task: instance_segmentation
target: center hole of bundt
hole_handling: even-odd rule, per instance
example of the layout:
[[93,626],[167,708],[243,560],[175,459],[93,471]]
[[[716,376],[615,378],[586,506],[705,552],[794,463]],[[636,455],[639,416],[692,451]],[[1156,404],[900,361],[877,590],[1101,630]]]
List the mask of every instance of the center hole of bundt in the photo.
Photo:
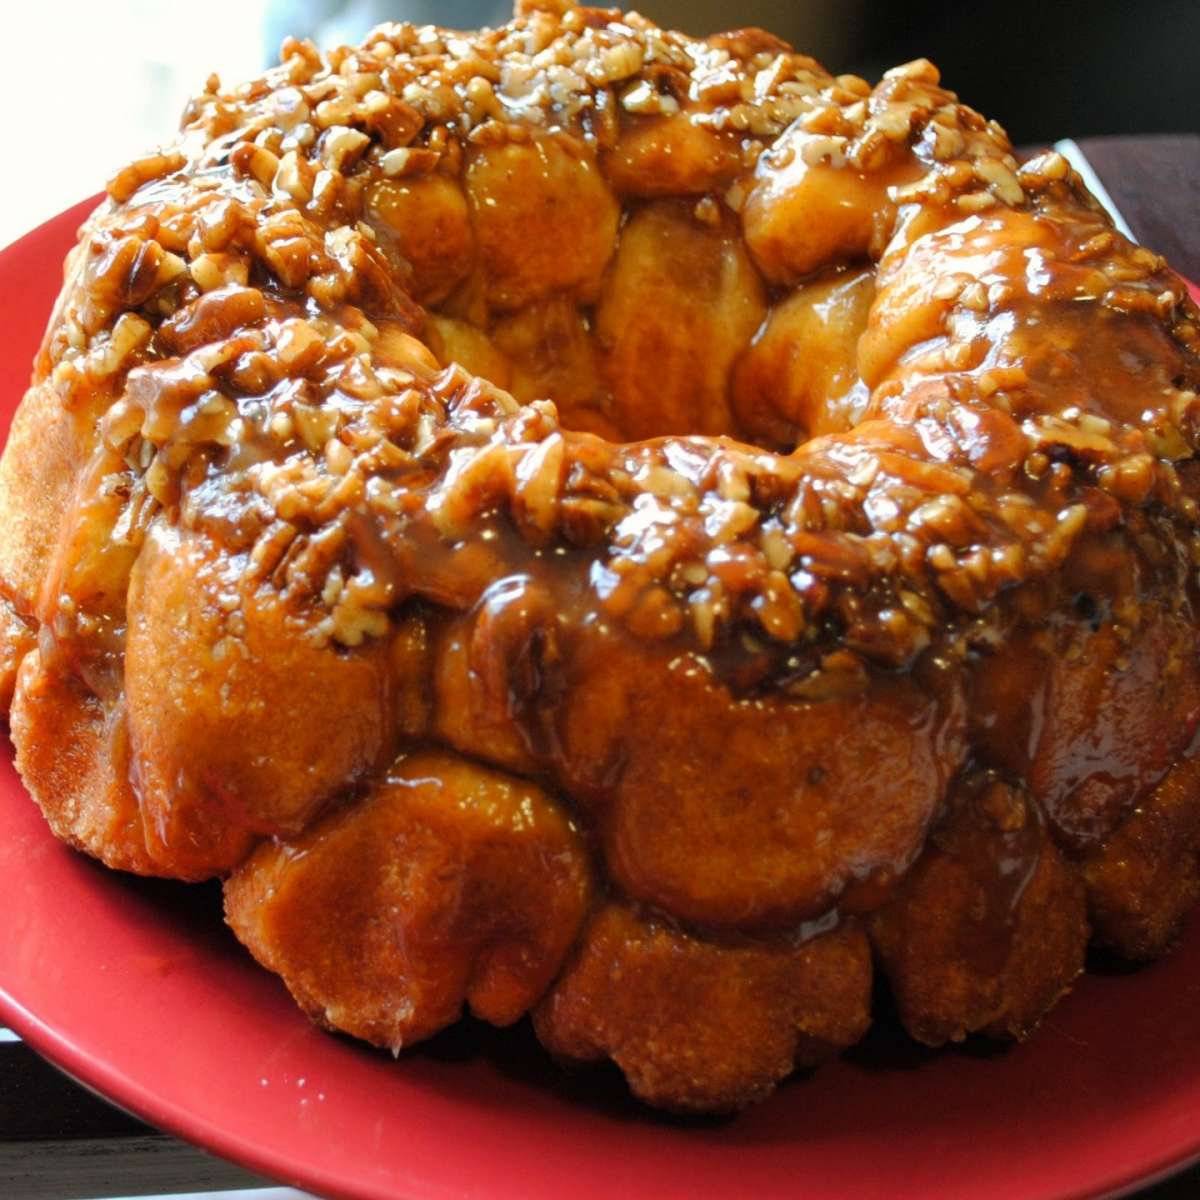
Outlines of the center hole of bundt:
[[545,397],[555,401],[564,427],[624,442],[670,435],[729,436],[770,450],[789,451],[810,437],[851,428],[860,417],[868,396],[857,370],[857,348],[874,291],[874,270],[850,269],[827,275],[781,295],[746,294],[724,277],[692,276],[678,294],[656,300],[652,289],[622,285],[619,262],[596,305],[584,305],[565,295],[550,296],[488,320],[471,320],[468,314],[429,309],[424,338],[442,362],[454,362],[512,392],[522,404]]
[[501,148],[474,160],[465,177],[466,199],[449,180],[385,181],[377,186],[367,207],[382,245],[393,248],[428,316],[423,337],[442,362],[455,362],[513,393],[522,404],[547,397],[556,403],[564,426],[623,443],[668,435],[729,436],[774,450],[789,450],[809,437],[853,426],[866,402],[856,367],[857,347],[874,293],[874,269],[862,266],[835,266],[788,289],[771,289],[746,247],[738,217],[714,200],[659,199],[628,208],[620,217],[612,200],[594,197],[591,177],[542,146]]

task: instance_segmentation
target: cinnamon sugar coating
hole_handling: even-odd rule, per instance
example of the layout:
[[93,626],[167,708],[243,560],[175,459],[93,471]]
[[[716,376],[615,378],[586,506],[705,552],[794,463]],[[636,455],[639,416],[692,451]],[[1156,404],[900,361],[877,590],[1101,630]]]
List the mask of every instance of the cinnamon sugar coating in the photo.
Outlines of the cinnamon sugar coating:
[[214,77],[186,111],[178,140],[118,171],[79,240],[0,468],[0,639],[18,765],[58,835],[117,868],[189,879],[226,875],[229,922],[319,1020],[395,1048],[452,1022],[464,1002],[501,1024],[538,1004],[537,1028],[555,1054],[615,1057],[641,1096],[668,1107],[728,1109],[764,1095],[792,1064],[834,1054],[865,1028],[872,944],[913,1036],[935,1042],[977,1031],[1024,1037],[1077,974],[1089,935],[1139,958],[1163,952],[1197,890],[1200,808],[1189,757],[1200,717],[1196,640],[1200,315],[1162,259],[1121,236],[1058,154],[1019,164],[1002,129],[961,104],[924,60],[889,71],[877,86],[824,68],[758,29],[695,40],[617,11],[534,2],[499,29],[468,34],[393,24],[330,54],[289,39],[278,68],[228,91]]

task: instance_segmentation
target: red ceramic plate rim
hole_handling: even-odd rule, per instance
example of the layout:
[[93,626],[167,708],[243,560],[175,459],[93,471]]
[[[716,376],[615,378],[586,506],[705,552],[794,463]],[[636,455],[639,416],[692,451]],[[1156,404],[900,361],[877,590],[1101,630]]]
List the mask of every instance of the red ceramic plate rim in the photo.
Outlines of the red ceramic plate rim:
[[[472,1197],[489,1200],[560,1196],[749,1196],[1042,1198],[1052,1200],[1115,1195],[1165,1176],[1200,1157],[1200,1046],[1191,1016],[1200,1005],[1200,930],[1194,921],[1175,956],[1142,971],[1089,977],[1052,1015],[1033,1043],[1000,1052],[973,1047],[939,1054],[879,1044],[780,1090],[775,1098],[731,1122],[665,1122],[614,1096],[612,1077],[557,1086],[553,1073],[496,1056],[496,1039],[462,1051],[452,1040],[394,1066],[376,1054],[308,1027],[274,979],[250,964],[215,921],[200,924],[175,890],[110,874],[55,842],[22,788],[8,755],[0,763],[0,942],[0,1017],[69,1074],[146,1120],[257,1171],[326,1195],[362,1199]],[[67,211],[0,253],[0,326],[10,334],[0,349],[0,423],[6,426],[28,373],[28,363],[60,279],[57,267],[91,201]]]

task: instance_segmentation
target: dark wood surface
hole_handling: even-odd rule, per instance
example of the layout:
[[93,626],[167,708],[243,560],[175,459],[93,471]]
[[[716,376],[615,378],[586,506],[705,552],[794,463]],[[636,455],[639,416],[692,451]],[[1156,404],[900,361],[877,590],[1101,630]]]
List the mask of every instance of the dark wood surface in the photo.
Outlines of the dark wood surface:
[[1080,146],[1140,242],[1165,255],[1179,272],[1200,285],[1200,134],[1134,138],[1124,137],[1080,140]]
[[92,1200],[99,1197],[154,1195],[268,1186],[270,1182],[155,1130],[71,1081],[22,1042],[0,1042],[0,1197],[4,1200]]
[[[152,1129],[75,1085],[21,1043],[0,1042],[0,1200],[92,1200],[99,1197],[146,1195],[263,1187],[268,1182]],[[1200,134],[1195,135],[1081,140],[1080,147],[1139,240],[1164,255],[1183,274],[1200,283]],[[1200,1194],[1199,1167],[1138,1193],[1140,1200],[1195,1200]]]

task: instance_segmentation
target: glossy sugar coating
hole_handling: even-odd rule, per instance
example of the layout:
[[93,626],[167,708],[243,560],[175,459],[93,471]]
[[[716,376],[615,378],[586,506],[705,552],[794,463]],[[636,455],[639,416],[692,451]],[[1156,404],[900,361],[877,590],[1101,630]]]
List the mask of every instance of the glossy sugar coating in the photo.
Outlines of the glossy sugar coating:
[[215,78],[187,110],[178,141],[118,172],[77,245],[0,469],[3,680],[19,767],[57,834],[116,868],[187,879],[225,876],[228,922],[316,1020],[396,1050],[472,1012],[503,1025],[532,1010],[540,1038],[567,1060],[612,1056],[647,1102],[702,1111],[735,1108],[859,1038],[869,1020],[872,962],[885,973],[912,1035],[934,1044],[975,1031],[1023,1038],[1079,972],[1089,937],[1136,958],[1162,954],[1196,895],[1200,808],[1190,751],[1200,716],[1195,627],[1199,319],[1180,282],[1155,255],[1124,240],[1057,154],[1019,165],[1002,130],[959,103],[923,60],[889,72],[877,87],[826,71],[761,30],[694,40],[619,11],[523,3],[510,25],[470,35],[392,24],[329,56],[292,40],[266,77],[225,92]]

